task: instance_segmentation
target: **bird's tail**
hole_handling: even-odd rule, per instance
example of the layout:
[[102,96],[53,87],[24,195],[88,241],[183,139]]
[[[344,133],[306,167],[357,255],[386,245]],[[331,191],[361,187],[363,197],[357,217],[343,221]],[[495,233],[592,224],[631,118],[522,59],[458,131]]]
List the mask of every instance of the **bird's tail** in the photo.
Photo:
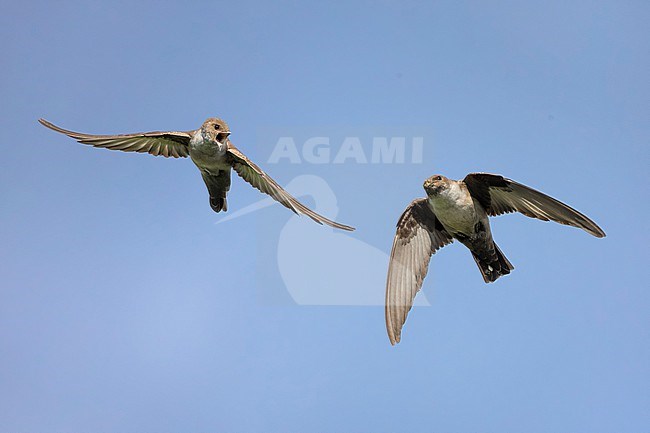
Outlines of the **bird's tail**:
[[217,175],[216,175],[202,171],[202,176],[208,190],[210,199],[210,207],[216,212],[227,211],[227,198],[226,200],[227,193],[230,187],[230,171],[219,171]]
[[212,197],[211,195],[210,200],[210,205],[212,209],[216,212],[227,211],[227,199],[224,197]]
[[480,250],[472,250],[472,255],[478,266],[486,283],[493,282],[501,276],[509,274],[514,267],[504,255],[496,244],[497,243],[492,242],[491,246],[485,248]]

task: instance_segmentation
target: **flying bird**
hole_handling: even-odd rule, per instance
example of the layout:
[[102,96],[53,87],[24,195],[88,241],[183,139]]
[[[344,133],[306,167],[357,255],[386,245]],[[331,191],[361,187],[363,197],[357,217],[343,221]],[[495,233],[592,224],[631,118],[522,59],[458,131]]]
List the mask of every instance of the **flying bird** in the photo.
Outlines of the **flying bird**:
[[216,212],[227,211],[227,196],[231,183],[231,172],[233,168],[238,175],[255,188],[271,197],[297,214],[303,214],[320,224],[325,224],[335,228],[351,231],[355,228],[330,220],[308,208],[291,195],[233,145],[229,137],[231,132],[226,122],[218,118],[208,118],[199,129],[185,132],[170,131],[166,132],[149,132],[115,135],[94,135],[76,132],[61,128],[43,119],[39,119],[40,123],[48,128],[71,137],[80,143],[108,149],[129,152],[149,153],[155,156],[171,157],[176,158],[189,156],[199,170],[208,189],[211,208]]
[[579,228],[598,238],[606,237],[604,231],[586,216],[565,204],[549,196],[517,182],[499,175],[484,173],[470,173],[461,181],[452,180],[440,175],[435,175],[427,179],[423,185],[427,198],[416,199],[408,206],[399,219],[390,257],[386,287],[385,316],[388,335],[392,345],[400,341],[402,328],[428,270],[430,258],[439,249],[457,240],[469,249],[486,283],[493,282],[501,276],[509,274],[514,268],[493,240],[488,217],[514,212],[545,221],[552,221]]

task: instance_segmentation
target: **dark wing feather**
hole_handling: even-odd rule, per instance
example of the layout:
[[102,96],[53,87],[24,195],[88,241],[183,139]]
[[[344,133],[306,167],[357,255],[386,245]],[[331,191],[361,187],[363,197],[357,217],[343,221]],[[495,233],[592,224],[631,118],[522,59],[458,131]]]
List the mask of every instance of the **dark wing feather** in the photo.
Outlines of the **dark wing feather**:
[[328,219],[306,207],[286,191],[269,176],[235,147],[232,143],[228,142],[228,155],[232,166],[239,176],[258,190],[270,196],[277,201],[297,214],[303,214],[320,224],[325,224],[335,228],[350,231],[354,231],[353,227],[341,224]]
[[189,132],[150,132],[116,135],[94,135],[75,132],[61,128],[43,119],[39,119],[39,122],[46,127],[55,131],[66,135],[76,140],[80,143],[102,148],[131,152],[149,153],[156,156],[172,157],[176,158],[181,157],[187,157],[189,154],[189,144],[191,137]]
[[427,204],[427,199],[417,199],[410,204],[399,219],[390,257],[387,280],[385,313],[387,332],[392,345],[399,342],[401,338],[401,331],[416,295],[420,288],[427,273],[431,255],[440,248],[452,242],[453,238],[445,231]]
[[470,173],[463,179],[471,194],[485,209],[490,217],[517,211],[529,217],[547,221],[551,220],[562,224],[580,228],[597,237],[604,237],[605,233],[600,227],[585,215],[565,204],[545,194],[512,180],[499,175],[484,173]]

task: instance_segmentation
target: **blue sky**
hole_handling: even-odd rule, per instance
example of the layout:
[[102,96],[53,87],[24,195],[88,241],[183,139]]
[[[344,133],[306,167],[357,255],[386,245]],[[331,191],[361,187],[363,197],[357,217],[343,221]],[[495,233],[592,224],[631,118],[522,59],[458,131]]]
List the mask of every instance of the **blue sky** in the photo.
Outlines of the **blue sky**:
[[[3,2],[0,31],[4,42],[0,86],[2,127],[0,257],[0,432],[432,432],[640,432],[650,425],[650,350],[647,278],[648,149],[650,108],[648,29],[650,7],[644,2],[410,2],[366,1],[340,5],[294,2]],[[279,241],[287,237],[298,269],[329,268],[312,287],[378,291],[380,298],[396,220],[411,199],[423,196],[422,180],[438,172],[457,179],[474,170],[501,173],[561,199],[590,216],[608,233],[605,239],[594,238],[579,230],[511,215],[491,220],[496,240],[516,268],[512,274],[486,286],[468,252],[456,243],[435,255],[423,290],[431,306],[412,311],[399,346],[389,346],[380,306],[300,306],[282,278]],[[203,183],[191,162],[91,149],[37,125],[40,116],[68,128],[94,133],[196,129],[207,116],[222,116],[231,126],[233,142],[284,185],[303,174],[324,179],[335,197],[339,221],[358,226],[350,236],[311,224],[327,249],[307,237],[286,235],[291,213],[277,205],[222,223],[210,209]],[[342,144],[337,137],[359,133],[365,145],[373,133],[424,136],[423,162],[398,164],[267,163],[280,134],[332,137],[332,153]],[[229,200],[230,213],[259,201],[260,194],[235,177]],[[376,254],[362,268],[333,266],[358,246]],[[318,207],[316,196],[304,200]]]

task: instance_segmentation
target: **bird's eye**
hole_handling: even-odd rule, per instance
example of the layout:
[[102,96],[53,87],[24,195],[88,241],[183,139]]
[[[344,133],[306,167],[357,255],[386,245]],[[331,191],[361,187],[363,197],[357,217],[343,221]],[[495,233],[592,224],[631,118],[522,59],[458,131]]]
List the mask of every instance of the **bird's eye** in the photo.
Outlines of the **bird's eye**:
[[441,176],[437,176],[433,179],[438,181],[441,180]]
[[214,127],[215,130],[219,130],[220,129],[220,125],[219,124],[215,124]]

